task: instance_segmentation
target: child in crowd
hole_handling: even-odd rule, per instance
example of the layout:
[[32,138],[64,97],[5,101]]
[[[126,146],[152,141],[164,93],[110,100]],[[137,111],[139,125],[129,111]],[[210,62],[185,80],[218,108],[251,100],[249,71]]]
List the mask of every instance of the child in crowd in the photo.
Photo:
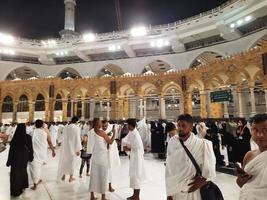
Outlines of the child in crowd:
[[86,135],[83,135],[82,143],[81,158],[82,160],[80,168],[80,178],[82,178],[82,175],[83,169],[86,163],[87,170],[86,168],[86,175],[89,176],[90,176],[89,172],[90,168],[90,162],[91,154],[88,154],[87,151],[88,135],[84,134]]

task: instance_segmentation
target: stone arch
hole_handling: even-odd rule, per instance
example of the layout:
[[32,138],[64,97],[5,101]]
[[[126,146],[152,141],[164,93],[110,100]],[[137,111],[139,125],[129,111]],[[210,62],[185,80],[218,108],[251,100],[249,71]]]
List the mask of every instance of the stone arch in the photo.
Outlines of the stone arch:
[[43,96],[45,101],[48,100],[49,96],[48,92],[44,90],[40,90],[42,91],[38,91],[38,93],[34,93],[36,94],[32,95],[32,99],[33,101],[37,99],[38,95],[42,95]]
[[119,95],[123,96],[127,96],[131,94],[135,94],[135,92],[133,88],[128,84],[124,84],[126,85],[121,86],[119,90]]
[[98,97],[106,97],[110,96],[110,93],[109,88],[108,88],[104,86],[99,86],[101,87],[97,87],[95,91],[95,96]]
[[151,91],[158,92],[158,90],[156,86],[154,84],[150,83],[146,83],[142,85],[140,89],[140,92],[141,96],[144,95],[148,95]]
[[182,93],[182,89],[181,89],[180,85],[176,84],[178,83],[171,82],[166,84],[165,84],[162,89],[161,93],[162,95],[166,95],[170,89],[171,90],[174,89]]
[[171,69],[172,69],[171,65],[166,62],[162,60],[158,59],[159,60],[154,60],[148,63],[144,68],[142,72],[143,73],[147,72],[148,71],[152,71],[154,73],[163,73]]
[[113,64],[108,64],[106,65],[102,68],[101,69],[98,73],[97,76],[101,77],[102,76],[108,75],[113,76],[120,76],[124,74],[125,73],[122,68],[117,65]]
[[58,88],[55,93],[58,94],[60,94],[62,98],[62,100],[67,100],[67,96],[71,93],[65,88]]
[[248,48],[247,49],[253,48],[256,47],[260,47],[267,44],[267,34],[265,31],[260,37],[255,40],[253,40],[248,44]]
[[189,68],[195,68],[200,67],[200,66],[209,64],[213,62],[222,58],[223,56],[223,55],[217,52],[213,51],[206,51],[202,52],[196,57],[192,59],[190,63]]
[[28,89],[24,88],[23,87],[24,90],[20,93],[16,94],[16,96],[15,101],[19,101],[20,97],[23,95],[25,95],[28,99],[28,101],[34,101],[35,99],[33,97],[32,91]]
[[22,94],[19,98],[19,101],[17,107],[17,112],[28,112],[29,110],[29,99],[27,95],[26,94]]
[[34,77],[39,78],[37,77],[41,77],[40,76],[35,70],[31,68],[26,66],[21,66],[23,67],[19,67],[15,69],[14,69],[5,76],[5,80],[11,80],[28,79]]
[[63,78],[61,79],[69,78],[73,78],[71,79],[77,78],[81,78],[81,76],[79,72],[75,69],[73,68],[68,67],[66,68],[65,68],[58,73],[57,76],[58,77]]

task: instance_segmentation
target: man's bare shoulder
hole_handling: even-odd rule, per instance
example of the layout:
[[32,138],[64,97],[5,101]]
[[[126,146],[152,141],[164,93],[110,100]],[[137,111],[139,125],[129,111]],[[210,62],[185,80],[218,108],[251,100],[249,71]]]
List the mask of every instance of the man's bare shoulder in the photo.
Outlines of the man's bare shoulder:
[[256,156],[260,154],[260,151],[258,150],[252,150],[248,152],[247,153],[244,158],[243,162],[243,166],[245,166],[256,157]]

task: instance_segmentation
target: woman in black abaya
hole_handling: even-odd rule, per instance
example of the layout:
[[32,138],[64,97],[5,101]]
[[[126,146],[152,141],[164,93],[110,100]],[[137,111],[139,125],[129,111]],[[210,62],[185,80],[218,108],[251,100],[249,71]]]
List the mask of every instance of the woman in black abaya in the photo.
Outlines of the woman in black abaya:
[[26,132],[26,128],[25,124],[18,124],[12,140],[10,144],[8,159],[6,164],[8,167],[11,166],[10,177],[10,192],[11,196],[17,196],[21,195],[25,188],[28,188],[29,184],[28,183],[27,166],[28,162],[33,160],[33,152],[31,136],[29,136]]

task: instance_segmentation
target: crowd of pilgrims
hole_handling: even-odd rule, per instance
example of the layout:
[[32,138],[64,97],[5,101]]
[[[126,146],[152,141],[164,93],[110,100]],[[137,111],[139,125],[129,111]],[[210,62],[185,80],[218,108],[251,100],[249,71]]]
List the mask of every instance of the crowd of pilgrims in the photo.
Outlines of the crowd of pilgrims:
[[[42,165],[45,165],[47,161],[47,149],[51,149],[54,158],[59,152],[58,180],[65,181],[66,175],[70,175],[68,181],[71,182],[75,180],[74,173],[76,160],[75,156],[81,159],[79,173],[81,179],[83,176],[83,170],[86,165],[86,176],[90,176],[90,184],[89,188],[92,200],[96,199],[94,193],[98,193],[102,195],[102,200],[106,199],[105,194],[107,191],[114,192],[112,185],[112,168],[120,165],[120,160],[119,156],[129,156],[130,158],[130,186],[133,190],[133,196],[126,199],[133,200],[139,200],[141,179],[145,177],[144,163],[143,153],[151,153],[158,159],[166,159],[168,152],[168,144],[171,138],[175,135],[174,128],[177,130],[177,122],[169,122],[165,120],[152,121],[148,121],[144,119],[137,121],[133,119],[117,121],[111,121],[96,119],[87,122],[79,121],[77,117],[73,117],[70,122],[45,122],[38,120],[34,123],[18,124],[14,123],[10,124],[0,124],[1,133],[7,135],[6,143],[10,143],[10,147],[7,166],[11,166],[10,183],[11,196],[18,196],[24,192],[25,188],[29,187],[27,171],[28,165],[33,183],[31,189],[35,190],[42,181],[41,176]],[[251,140],[251,124],[244,119],[237,119],[233,120],[202,120],[194,121],[192,131],[196,137],[201,139],[205,138],[211,142],[217,167],[223,166],[234,167],[237,162],[242,163],[246,153],[253,149],[257,149],[257,144]],[[108,183],[108,190],[106,187],[104,183]],[[133,134],[136,130],[140,134]],[[131,157],[127,151],[131,152]],[[108,169],[105,165],[109,165]]]
[[[216,161],[217,166],[226,166],[233,167],[236,162],[242,163],[245,154],[252,149],[258,148],[251,138],[251,125],[243,118],[239,119],[223,121],[207,120],[199,120],[198,122],[194,122],[192,132],[200,138],[204,138],[211,141],[213,145],[213,149],[216,157]],[[151,121],[149,122],[144,119],[137,122],[137,130],[139,131],[144,147],[145,152],[156,153],[159,159],[165,159],[166,155],[167,145],[170,138],[166,130],[166,124],[169,123],[165,120]],[[63,129],[69,122],[47,122],[46,124],[51,135],[51,141],[54,147],[61,145],[63,137]],[[126,121],[110,121],[109,124],[115,124],[116,136],[116,141],[121,141],[129,132]],[[10,142],[16,129],[17,125],[16,122],[11,124],[1,124],[0,127],[1,133],[6,133],[9,137]],[[81,121],[78,125],[81,130],[81,138],[89,132],[92,128],[92,121],[85,122]],[[26,133],[32,137],[35,127],[34,123],[26,123]],[[126,155],[125,151],[120,151],[120,156]],[[177,126],[176,122],[172,122]]]

